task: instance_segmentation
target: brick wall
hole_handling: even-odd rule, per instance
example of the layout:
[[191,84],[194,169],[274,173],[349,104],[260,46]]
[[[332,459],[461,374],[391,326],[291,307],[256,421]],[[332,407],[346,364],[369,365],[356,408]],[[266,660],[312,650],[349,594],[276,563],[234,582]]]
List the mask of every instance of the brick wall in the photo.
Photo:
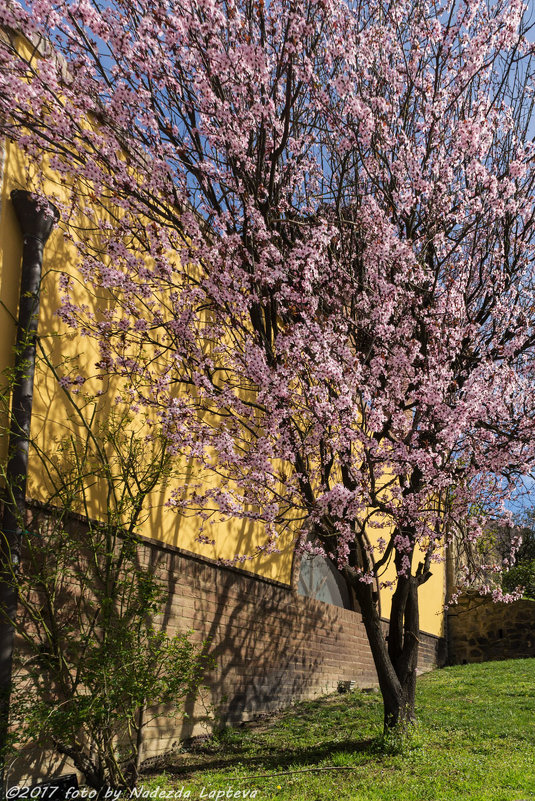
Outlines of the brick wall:
[[[196,701],[187,698],[185,708],[188,718],[162,716],[146,727],[142,758],[147,759],[166,753],[187,737],[209,732],[218,721],[239,722],[281,708],[293,702],[336,690],[340,681],[352,681],[364,688],[377,686],[377,678],[360,613],[300,596],[292,588],[237,570],[225,568],[155,542],[143,547],[140,555],[165,584],[169,600],[162,614],[162,623],[170,634],[193,629],[198,642],[210,637],[210,652],[215,659],[215,667],[206,678],[207,687]],[[46,754],[27,751],[13,766],[10,784],[71,771],[68,761],[60,763]],[[444,639],[421,633],[419,673],[445,663]]]
[[[164,622],[170,632],[178,628],[195,630],[199,639],[210,637],[217,666],[208,678],[209,691],[200,702],[187,708],[190,717],[185,723],[170,730],[168,722],[161,721],[147,732],[144,756],[149,757],[163,752],[179,740],[203,732],[203,726],[211,727],[210,714],[203,713],[203,704],[209,706],[219,719],[235,722],[277,709],[294,701],[336,690],[340,681],[355,681],[360,688],[377,686],[377,678],[360,613],[300,596],[289,587],[255,577],[242,571],[225,568],[156,545],[147,550],[147,556],[168,587],[169,603],[164,613]],[[445,644],[444,639],[421,633],[419,673],[445,663]]]
[[489,599],[474,595],[465,595],[448,613],[448,661],[452,664],[458,664],[494,660],[535,656],[535,601],[524,599],[510,604],[494,603]]

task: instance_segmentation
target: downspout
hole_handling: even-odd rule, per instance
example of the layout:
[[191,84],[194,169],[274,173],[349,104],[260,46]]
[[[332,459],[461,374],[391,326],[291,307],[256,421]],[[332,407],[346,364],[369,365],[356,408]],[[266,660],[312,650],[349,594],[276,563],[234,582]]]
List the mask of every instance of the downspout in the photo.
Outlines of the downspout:
[[9,435],[9,458],[6,470],[6,489],[3,500],[4,504],[0,525],[0,646],[0,790],[4,791],[5,750],[8,733],[15,618],[18,598],[16,578],[21,556],[22,537],[26,511],[26,494],[30,432],[41,280],[44,247],[59,216],[58,210],[44,198],[39,198],[24,190],[12,190],[11,198],[23,239],[20,295]]

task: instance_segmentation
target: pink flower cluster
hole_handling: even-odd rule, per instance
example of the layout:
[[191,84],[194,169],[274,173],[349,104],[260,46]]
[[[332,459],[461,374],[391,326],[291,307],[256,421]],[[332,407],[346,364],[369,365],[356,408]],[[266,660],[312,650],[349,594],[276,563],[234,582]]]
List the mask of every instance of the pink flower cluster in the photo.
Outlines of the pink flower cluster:
[[[53,43],[31,56],[8,36],[0,44],[0,127],[37,163],[46,150],[69,195],[56,198],[67,228],[79,213],[88,224],[75,238],[89,300],[77,304],[71,281],[63,280],[63,323],[94,338],[100,349],[99,372],[116,378],[138,413],[155,414],[171,452],[217,478],[189,495],[192,505],[223,517],[265,522],[268,552],[288,525],[303,525],[306,543],[345,567],[356,557],[364,583],[377,576],[374,565],[394,558],[399,577],[425,573],[448,539],[451,521],[470,519],[466,537],[480,538],[488,519],[499,518],[517,483],[535,465],[535,244],[534,153],[531,141],[532,45],[524,36],[524,6],[515,0],[464,0],[447,13],[437,0],[392,3],[333,0],[228,0],[138,0],[132,5],[112,0],[28,0],[27,7],[3,5],[1,24]],[[183,509],[188,497],[177,488],[176,506]],[[416,545],[424,560],[418,569]]]

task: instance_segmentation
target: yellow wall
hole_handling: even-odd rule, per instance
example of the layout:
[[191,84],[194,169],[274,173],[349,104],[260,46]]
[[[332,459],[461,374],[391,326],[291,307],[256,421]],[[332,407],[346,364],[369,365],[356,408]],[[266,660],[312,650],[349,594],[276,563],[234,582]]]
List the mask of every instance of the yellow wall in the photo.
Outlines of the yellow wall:
[[[216,522],[213,545],[197,542],[200,518],[190,515],[181,515],[165,506],[174,481],[191,482],[198,478],[198,467],[183,461],[175,464],[175,473],[168,487],[162,486],[152,494],[149,512],[137,533],[212,559],[231,559],[236,553],[251,554],[263,540],[263,529],[248,522]],[[97,357],[95,345],[90,338],[80,336],[65,328],[54,314],[60,303],[57,279],[60,272],[76,275],[76,251],[62,236],[61,224],[52,234],[45,250],[39,331],[41,344],[50,362],[58,366],[68,359],[73,370],[90,377]],[[14,145],[6,144],[5,149],[5,166],[2,188],[0,214],[0,329],[2,336],[0,343],[0,366],[12,364],[15,335],[14,318],[18,302],[21,253],[21,236],[9,198],[9,191],[14,188],[32,189],[33,178]],[[81,433],[72,407],[54,377],[41,358],[37,365],[32,423],[32,440],[59,463],[62,459],[61,442],[70,432]],[[422,630],[439,635],[443,633],[444,567],[438,564],[433,566],[433,577],[420,589]],[[258,557],[239,566],[288,584],[291,579],[293,548],[292,537],[287,533],[279,544],[282,553]],[[77,399],[84,414],[88,417],[96,407],[97,423],[109,415],[115,388],[89,379]],[[50,491],[35,453],[30,458],[28,496],[39,500],[49,501]],[[104,499],[102,493],[92,492],[88,511],[93,518],[102,519]],[[79,291],[84,293],[84,302],[96,309],[102,301],[92,297],[87,288],[79,284]],[[388,615],[390,604],[390,590],[383,590],[381,601],[383,615]],[[49,176],[49,194],[61,192],[61,188]],[[138,435],[143,436],[143,422],[130,424],[139,428]],[[0,444],[5,450],[6,444],[4,435]],[[105,390],[97,399],[97,390]]]
[[[60,271],[75,274],[76,252],[63,238],[60,224],[51,235],[45,249],[39,327],[40,342],[52,364],[59,366],[68,358],[70,368],[84,376],[92,376],[98,352],[92,339],[78,335],[67,329],[54,314],[61,302],[57,282]],[[213,559],[231,559],[237,553],[252,554],[263,541],[263,531],[248,522],[218,522],[214,546],[195,541],[200,522],[198,517],[181,515],[165,506],[172,487],[162,487],[152,495],[148,516],[138,533]],[[14,315],[18,302],[22,248],[20,232],[9,197],[12,188],[32,188],[24,171],[20,155],[12,144],[6,146],[6,167],[2,189],[2,205],[0,210],[1,260],[0,300]],[[59,448],[62,439],[71,432],[81,432],[73,409],[54,377],[41,358],[37,362],[32,417],[32,439],[43,449],[61,459]],[[247,569],[289,584],[291,576],[292,550],[290,540],[286,537],[284,557],[274,555],[261,557],[241,565]],[[101,383],[91,379],[85,383],[77,401],[87,418],[97,404],[96,422],[109,415],[114,391],[109,385],[98,399],[95,394],[103,388]],[[12,319],[2,306],[0,324],[3,334],[0,355],[2,366],[13,362],[12,350],[15,339],[15,327]],[[34,452],[30,459],[28,496],[43,501],[48,500],[47,485]],[[105,500],[102,494],[93,493],[90,507],[91,517],[100,518]],[[177,475],[185,482],[196,480],[193,466],[183,463],[176,466]],[[80,286],[85,293],[83,300],[90,305],[98,302]],[[58,191],[58,186],[50,183],[50,194]],[[212,537],[210,527],[204,532]]]

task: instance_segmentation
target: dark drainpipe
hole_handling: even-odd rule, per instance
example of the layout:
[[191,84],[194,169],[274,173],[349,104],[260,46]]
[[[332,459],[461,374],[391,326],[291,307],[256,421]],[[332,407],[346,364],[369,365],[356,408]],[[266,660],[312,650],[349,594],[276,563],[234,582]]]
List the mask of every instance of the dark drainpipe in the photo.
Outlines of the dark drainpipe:
[[18,597],[15,578],[20,561],[23,529],[26,512],[26,493],[30,428],[31,418],[43,251],[54,225],[59,220],[59,212],[51,203],[24,190],[12,190],[11,199],[23,238],[23,246],[19,310],[10,421],[8,460],[6,471],[6,485],[8,489],[4,494],[2,515],[0,523],[0,675],[0,790],[4,790],[5,749],[7,734],[11,685],[14,632],[13,622],[16,614]]

